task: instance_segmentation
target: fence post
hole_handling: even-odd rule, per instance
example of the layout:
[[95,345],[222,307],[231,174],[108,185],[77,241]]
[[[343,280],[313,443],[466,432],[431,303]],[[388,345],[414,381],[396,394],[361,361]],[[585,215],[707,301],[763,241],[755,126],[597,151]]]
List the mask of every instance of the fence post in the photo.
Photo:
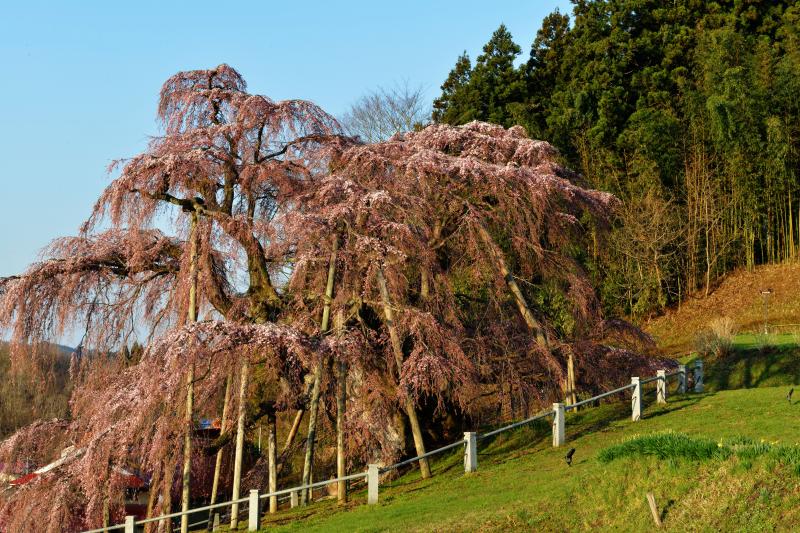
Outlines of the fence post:
[[127,515],[129,516],[125,516],[124,529],[124,533],[134,533],[135,531],[135,517],[133,516]]
[[632,385],[634,385],[632,397],[631,401],[632,411],[632,421],[639,421],[641,417],[642,401],[642,394],[640,379],[639,377],[632,377],[631,380]]
[[292,491],[290,494],[290,507],[293,508],[297,507],[299,502],[299,496],[298,491]]
[[563,403],[554,403],[553,406],[554,415],[553,428],[553,447],[558,447],[564,445],[565,441],[565,409]]
[[677,394],[686,394],[686,365],[678,365],[678,383]]
[[214,513],[213,518],[212,529],[213,533],[219,531],[220,523],[220,517],[219,513]]
[[667,393],[666,378],[666,370],[658,370],[657,375],[658,379],[656,383],[657,385],[657,404],[666,404]]
[[464,458],[464,465],[465,473],[469,473],[477,471],[478,464],[477,451],[477,432],[465,432],[464,435],[466,446]]
[[703,363],[701,359],[697,359],[695,363],[694,374],[694,393],[701,393],[704,391],[703,374]]
[[376,464],[369,464],[368,467],[367,477],[368,485],[368,504],[378,504],[379,479],[379,466]]
[[259,528],[260,508],[259,491],[256,489],[251,489],[249,494],[248,511],[248,531],[257,531]]

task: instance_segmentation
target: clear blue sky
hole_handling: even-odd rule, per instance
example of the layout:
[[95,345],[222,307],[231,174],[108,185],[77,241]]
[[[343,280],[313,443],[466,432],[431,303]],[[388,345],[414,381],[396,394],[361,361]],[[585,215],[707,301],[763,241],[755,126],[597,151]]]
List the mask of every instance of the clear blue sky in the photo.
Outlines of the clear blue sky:
[[248,82],[250,91],[277,99],[296,98],[310,99],[338,117],[360,95],[372,89],[403,81],[424,86],[432,100],[459,54],[466,49],[473,61],[498,24],[505,23],[526,55],[544,16],[559,7],[563,13],[571,11],[569,0],[527,0],[479,2],[469,0],[385,2],[380,1],[232,2],[197,2],[63,2],[7,1],[0,3],[0,57],[3,73],[0,83],[0,276],[18,273],[38,257],[39,250],[56,237],[76,233],[108,179],[104,170],[112,159],[132,156],[144,148],[149,135],[158,134],[154,108],[161,83],[176,71],[212,67],[224,62],[239,70]]

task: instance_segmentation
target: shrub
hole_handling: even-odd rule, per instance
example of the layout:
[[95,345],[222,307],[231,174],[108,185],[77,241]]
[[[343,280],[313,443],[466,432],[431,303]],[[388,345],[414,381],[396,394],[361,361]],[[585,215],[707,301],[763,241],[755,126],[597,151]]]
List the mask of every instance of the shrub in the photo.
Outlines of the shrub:
[[718,317],[710,322],[708,329],[701,332],[697,337],[695,343],[696,350],[703,356],[723,357],[731,353],[733,344],[733,339],[736,333],[734,321],[728,317]]

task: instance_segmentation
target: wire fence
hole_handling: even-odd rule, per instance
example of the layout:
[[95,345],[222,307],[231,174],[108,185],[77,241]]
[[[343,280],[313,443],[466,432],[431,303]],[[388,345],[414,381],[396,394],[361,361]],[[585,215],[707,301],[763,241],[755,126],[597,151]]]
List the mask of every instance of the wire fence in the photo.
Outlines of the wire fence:
[[[284,502],[289,499],[295,506],[299,492],[342,482],[365,480],[368,488],[367,500],[368,504],[378,503],[379,475],[460,447],[464,448],[464,461],[465,473],[477,470],[477,442],[532,423],[545,418],[553,417],[553,446],[562,446],[565,441],[565,412],[632,390],[632,420],[640,420],[644,385],[655,382],[657,387],[648,393],[655,393],[658,403],[666,403],[669,378],[678,377],[676,391],[679,395],[688,392],[688,377],[686,365],[680,365],[676,371],[668,373],[664,370],[658,372],[656,376],[645,378],[632,377],[631,383],[572,404],[554,403],[553,408],[527,418],[484,433],[468,432],[463,439],[388,466],[368,465],[367,471],[261,494],[258,490],[251,490],[247,497],[195,508],[184,512],[178,512],[139,520],[127,515],[124,523],[86,531],[82,533],[98,533],[121,530],[125,533],[134,533],[138,526],[178,518],[184,515],[230,507],[235,504],[245,504],[238,512],[247,516],[248,531],[258,531],[261,521],[261,500],[277,497]],[[697,359],[693,369],[693,392],[703,392],[703,362]],[[190,524],[190,528],[209,525],[209,519]],[[230,521],[230,513],[225,520]],[[227,516],[222,514],[218,520]]]

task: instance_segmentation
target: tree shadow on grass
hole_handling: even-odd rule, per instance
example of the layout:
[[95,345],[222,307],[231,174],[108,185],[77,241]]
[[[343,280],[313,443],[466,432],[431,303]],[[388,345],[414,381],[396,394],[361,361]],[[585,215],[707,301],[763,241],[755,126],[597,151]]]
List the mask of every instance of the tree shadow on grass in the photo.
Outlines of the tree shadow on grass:
[[[542,452],[541,445],[552,440],[552,418],[536,421],[527,426],[483,440],[479,441],[479,457],[494,463],[500,463],[526,455]],[[629,397],[621,401],[602,404],[600,408],[591,407],[569,414],[566,420],[566,431],[567,443],[589,434],[605,431],[613,425],[630,419],[631,413]],[[668,404],[657,407],[654,395],[646,394],[642,414],[644,419],[654,418],[690,407],[714,393],[690,394],[668,397]]]
[[[667,398],[668,403],[662,406],[656,404],[654,394],[651,399],[650,395],[646,393],[642,407],[642,419],[645,420],[682,410],[695,404],[711,394],[707,393],[696,394],[692,393],[675,397],[671,400]],[[576,439],[589,434],[603,431],[613,424],[630,419],[631,415],[630,400],[616,404],[613,411],[605,413],[601,418],[582,425],[574,431],[568,432],[568,440]],[[581,424],[582,420],[577,417],[567,420],[567,430],[571,424]],[[587,412],[586,417],[592,416]]]
[[796,345],[736,348],[729,354],[707,362],[705,382],[714,390],[724,390],[770,386],[790,385],[800,383],[800,348]]

